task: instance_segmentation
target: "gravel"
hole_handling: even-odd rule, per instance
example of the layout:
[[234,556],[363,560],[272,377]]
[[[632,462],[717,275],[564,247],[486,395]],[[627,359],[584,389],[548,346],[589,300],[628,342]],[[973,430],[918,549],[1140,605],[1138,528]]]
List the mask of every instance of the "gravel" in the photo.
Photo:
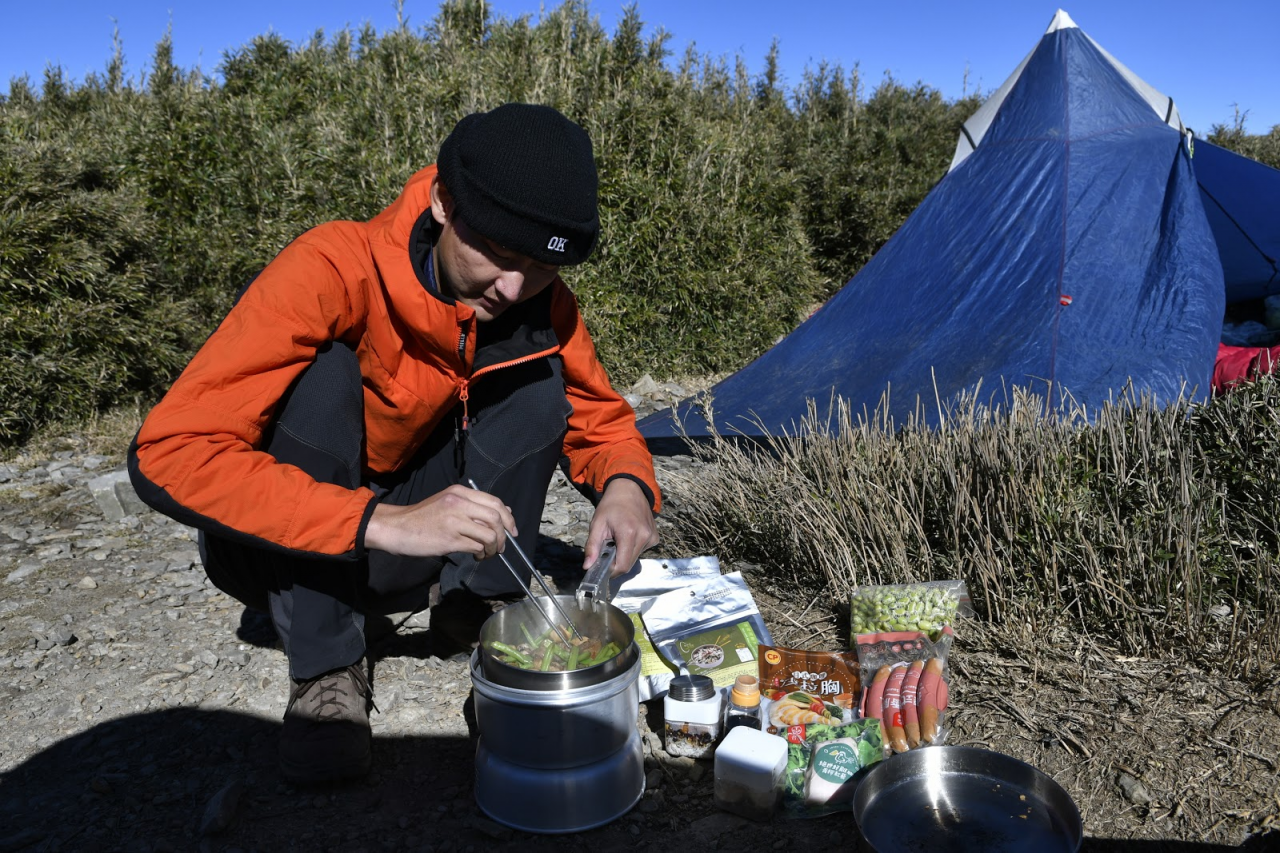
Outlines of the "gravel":
[[[635,809],[604,827],[564,836],[533,836],[496,824],[479,810],[472,795],[476,732],[467,663],[428,654],[429,621],[420,614],[370,649],[375,689],[374,770],[366,780],[336,788],[304,789],[283,782],[276,768],[276,741],[288,691],[287,665],[270,625],[211,586],[200,568],[193,531],[148,510],[104,511],[101,496],[113,493],[122,509],[130,503],[117,486],[124,456],[89,453],[74,435],[46,456],[20,455],[0,465],[0,851],[237,851],[416,851],[462,853],[491,850],[604,851],[859,849],[857,826],[847,812],[812,821],[752,823],[714,808],[711,764],[664,753],[660,700],[639,706],[647,789]],[[995,627],[966,626],[953,684],[954,742],[996,748],[1050,772],[1082,807],[1090,853],[1194,848],[1201,852],[1276,849],[1280,790],[1275,767],[1280,710],[1276,692],[1162,661],[1140,662],[1059,638],[1034,649],[1007,648]],[[548,497],[534,563],[563,591],[578,577],[591,506],[557,473]],[[753,584],[753,592],[780,645],[798,644],[815,635],[838,636],[837,623],[773,583]],[[685,391],[652,382],[628,392],[641,414]],[[659,456],[659,481],[696,470],[687,456]]]

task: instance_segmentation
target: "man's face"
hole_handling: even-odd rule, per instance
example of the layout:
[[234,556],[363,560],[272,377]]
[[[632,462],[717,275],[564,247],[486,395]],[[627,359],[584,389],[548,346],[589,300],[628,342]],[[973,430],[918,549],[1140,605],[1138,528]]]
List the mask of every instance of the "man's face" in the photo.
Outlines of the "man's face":
[[437,178],[431,189],[433,217],[442,227],[436,250],[438,283],[445,295],[472,308],[481,322],[492,320],[508,308],[535,296],[551,284],[558,274],[559,267],[542,263],[510,250],[470,229],[455,213],[454,203],[445,186]]

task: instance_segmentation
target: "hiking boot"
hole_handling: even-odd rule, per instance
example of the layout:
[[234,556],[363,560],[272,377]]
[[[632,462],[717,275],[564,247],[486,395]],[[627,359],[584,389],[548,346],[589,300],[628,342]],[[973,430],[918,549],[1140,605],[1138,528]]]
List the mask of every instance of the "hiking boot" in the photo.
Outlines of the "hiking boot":
[[517,593],[506,597],[484,598],[464,589],[455,589],[442,596],[434,595],[429,620],[432,649],[435,655],[442,658],[450,658],[470,655],[471,651],[478,647],[480,631],[483,625],[493,613],[513,602],[524,598],[523,594]]
[[294,681],[280,736],[280,767],[284,778],[296,784],[321,784],[357,778],[368,774],[372,764],[371,735],[369,708],[372,703],[372,691],[361,662],[310,679]]

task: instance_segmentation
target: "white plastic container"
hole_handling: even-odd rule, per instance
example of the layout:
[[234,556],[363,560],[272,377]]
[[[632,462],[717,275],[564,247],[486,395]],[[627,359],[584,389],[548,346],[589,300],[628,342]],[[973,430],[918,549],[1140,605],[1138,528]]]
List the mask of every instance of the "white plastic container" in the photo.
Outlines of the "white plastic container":
[[730,730],[715,752],[714,797],[716,805],[725,810],[753,820],[769,820],[777,806],[783,773],[787,762],[787,742],[785,738],[741,725]]

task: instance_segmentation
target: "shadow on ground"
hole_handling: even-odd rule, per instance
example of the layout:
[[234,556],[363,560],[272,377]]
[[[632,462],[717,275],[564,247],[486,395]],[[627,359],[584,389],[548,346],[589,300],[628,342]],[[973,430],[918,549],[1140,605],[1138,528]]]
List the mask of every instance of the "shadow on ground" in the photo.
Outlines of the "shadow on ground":
[[[0,777],[0,851],[157,851],[416,850],[437,852],[503,849],[570,851],[708,849],[775,850],[779,839],[787,839],[784,849],[859,849],[856,829],[850,816],[835,815],[816,821],[751,824],[715,810],[709,797],[665,809],[637,810],[603,828],[562,836],[536,836],[508,829],[486,819],[472,800],[474,741],[472,737],[375,737],[375,772],[358,784],[324,789],[303,789],[281,782],[274,765],[278,722],[232,711],[179,708],[116,719],[64,739]],[[1213,844],[1088,838],[1083,853],[1214,853],[1231,850],[1262,851],[1280,849],[1280,836],[1271,833],[1236,848]]]

